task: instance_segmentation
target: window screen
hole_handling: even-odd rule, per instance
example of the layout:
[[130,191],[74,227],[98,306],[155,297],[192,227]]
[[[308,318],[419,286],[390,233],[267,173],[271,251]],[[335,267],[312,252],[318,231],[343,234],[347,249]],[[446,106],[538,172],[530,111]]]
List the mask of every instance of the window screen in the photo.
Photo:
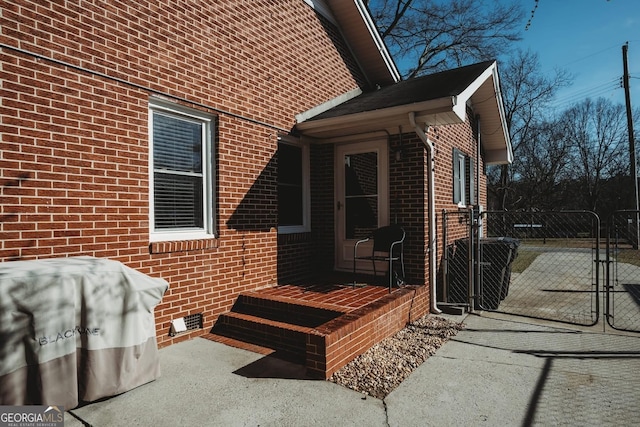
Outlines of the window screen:
[[304,202],[303,161],[303,151],[301,147],[283,143],[278,144],[278,226],[302,226],[304,222]]
[[154,226],[156,230],[171,229],[202,229],[204,225],[204,210],[203,192],[205,183],[203,173],[203,145],[204,123],[159,112],[153,112],[153,119],[154,219]]

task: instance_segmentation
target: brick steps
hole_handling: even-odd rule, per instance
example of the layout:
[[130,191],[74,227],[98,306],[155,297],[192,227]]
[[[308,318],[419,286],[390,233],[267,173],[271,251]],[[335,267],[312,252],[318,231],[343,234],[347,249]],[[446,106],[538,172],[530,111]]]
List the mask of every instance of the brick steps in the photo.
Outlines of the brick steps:
[[306,359],[306,337],[311,332],[311,328],[280,322],[257,316],[232,311],[221,315],[214,326],[212,333],[255,345],[273,349],[277,356],[289,361],[304,364]]
[[298,300],[291,300],[287,298],[274,296],[266,297],[258,293],[250,292],[240,294],[231,312],[249,314],[279,322],[313,328],[320,326],[330,320],[343,314],[344,310],[334,305],[313,303],[305,304],[305,302]]
[[211,331],[210,332],[202,336],[202,338],[229,346],[238,348],[267,356],[276,353],[273,349],[255,344],[253,344],[233,338],[217,334]]
[[337,305],[312,302],[267,294],[257,291],[240,294],[230,312],[222,313],[206,338],[226,344],[265,354],[270,354],[285,360],[306,366],[308,376],[326,379],[337,370],[373,345],[403,328],[411,317],[412,307],[425,304],[427,287],[412,287],[397,290],[351,311]]
[[[264,349],[271,349],[273,355],[288,361],[305,365],[307,360],[307,344],[310,340],[309,337],[317,333],[314,329],[325,323],[345,313],[337,307],[329,304],[308,303],[277,296],[265,296],[255,292],[247,292],[239,295],[230,312],[221,314],[210,333],[226,338],[230,344],[239,347],[238,342]],[[222,342],[222,339],[215,339]]]

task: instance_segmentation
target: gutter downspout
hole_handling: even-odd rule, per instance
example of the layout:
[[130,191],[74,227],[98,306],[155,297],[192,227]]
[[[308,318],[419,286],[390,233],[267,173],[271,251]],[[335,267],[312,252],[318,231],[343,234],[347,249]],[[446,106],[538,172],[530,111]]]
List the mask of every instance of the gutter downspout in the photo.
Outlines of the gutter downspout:
[[476,155],[475,200],[475,206],[472,212],[473,220],[473,230],[475,230],[475,237],[474,241],[475,247],[475,260],[473,268],[474,277],[471,284],[473,290],[468,294],[472,296],[469,300],[471,313],[476,310],[476,288],[479,292],[480,282],[480,263],[477,261],[481,260],[481,253],[480,240],[482,236],[482,215],[480,201],[480,180],[481,174],[480,170],[481,150],[481,126],[480,115],[476,115],[477,137]]
[[418,126],[415,120],[415,112],[409,112],[409,122],[414,128],[416,133],[425,146],[428,156],[427,161],[427,165],[429,176],[428,198],[429,202],[428,211],[429,233],[429,244],[428,248],[429,256],[429,278],[431,286],[430,295],[430,311],[434,314],[439,314],[443,312],[437,307],[436,296],[436,231],[435,198],[435,179],[434,156],[434,148],[433,144],[428,138],[423,129]]
[[480,169],[481,153],[481,124],[480,115],[476,115],[477,136],[476,159],[476,175],[475,180],[476,192],[475,201],[478,208],[478,215],[480,215],[480,187],[481,189],[480,183],[481,173]]

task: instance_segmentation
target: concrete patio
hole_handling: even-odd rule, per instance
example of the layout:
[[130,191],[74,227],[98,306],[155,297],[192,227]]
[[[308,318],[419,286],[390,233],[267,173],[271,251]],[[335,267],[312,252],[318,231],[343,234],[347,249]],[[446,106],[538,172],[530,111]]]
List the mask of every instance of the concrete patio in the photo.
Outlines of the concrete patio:
[[64,420],[67,426],[157,426],[193,425],[220,426],[346,426],[437,426],[465,425],[510,426],[548,425],[605,426],[632,425],[640,418],[640,334],[625,334],[604,329],[602,325],[589,328],[573,327],[493,314],[464,316],[466,328],[442,347],[384,400],[375,399],[326,381],[308,379],[302,366],[199,338],[160,350],[162,378],[118,396],[68,411]]

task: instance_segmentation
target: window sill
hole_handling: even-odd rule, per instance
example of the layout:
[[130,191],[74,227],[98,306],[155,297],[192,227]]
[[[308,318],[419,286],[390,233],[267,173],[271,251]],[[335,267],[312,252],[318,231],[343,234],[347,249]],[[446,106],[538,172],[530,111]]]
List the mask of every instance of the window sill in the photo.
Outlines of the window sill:
[[186,252],[199,250],[212,249],[218,248],[218,239],[214,238],[210,238],[208,239],[185,240],[173,241],[166,241],[150,242],[149,249],[151,254],[158,254],[180,252]]
[[309,227],[303,226],[282,226],[277,228],[278,235],[289,234],[307,233],[311,231]]

